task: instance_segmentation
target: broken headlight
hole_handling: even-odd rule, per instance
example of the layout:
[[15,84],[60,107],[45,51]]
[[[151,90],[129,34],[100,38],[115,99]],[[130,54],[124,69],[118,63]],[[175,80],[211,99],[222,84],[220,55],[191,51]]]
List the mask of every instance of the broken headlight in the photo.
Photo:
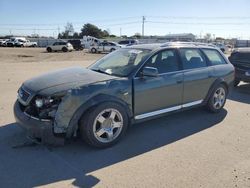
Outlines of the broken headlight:
[[49,105],[53,103],[54,99],[50,99],[49,97],[49,99],[45,98],[39,98],[35,99],[35,104],[37,108],[43,108],[41,107]]
[[50,97],[36,96],[34,100],[33,100],[31,105],[26,108],[26,112],[31,115],[40,119],[52,119],[54,118],[62,97],[57,96],[55,97]]

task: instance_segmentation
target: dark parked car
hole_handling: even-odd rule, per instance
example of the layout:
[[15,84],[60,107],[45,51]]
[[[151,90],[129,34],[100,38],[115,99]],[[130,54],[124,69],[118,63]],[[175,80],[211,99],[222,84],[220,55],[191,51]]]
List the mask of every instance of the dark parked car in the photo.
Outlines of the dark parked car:
[[84,49],[83,45],[82,45],[80,40],[68,40],[68,42],[72,44],[73,48],[76,50],[83,50]]
[[56,71],[25,81],[20,88],[18,92],[18,99],[14,106],[14,112],[16,120],[32,137],[41,139],[43,143],[47,143],[51,140],[55,140],[59,138],[70,138],[80,132],[81,137],[89,144],[96,147],[107,147],[112,145],[118,141],[125,133],[129,124],[155,118],[170,112],[179,111],[198,106],[205,106],[212,112],[219,112],[224,106],[230,86],[234,80],[234,68],[221,51],[212,47],[190,44],[171,43],[163,45],[159,44],[143,45],[139,45],[123,48],[105,56],[86,69],[82,67],[74,67]]
[[250,80],[250,48],[240,48],[235,50],[234,50],[229,58],[230,62],[234,65],[235,69],[235,79],[234,86],[237,86],[240,82],[241,81],[248,82],[249,84]]

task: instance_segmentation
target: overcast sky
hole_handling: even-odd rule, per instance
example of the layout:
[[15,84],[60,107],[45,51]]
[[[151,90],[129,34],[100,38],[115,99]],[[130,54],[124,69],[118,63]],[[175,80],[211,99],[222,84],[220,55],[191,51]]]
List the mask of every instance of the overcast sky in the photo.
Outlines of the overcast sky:
[[15,35],[27,35],[36,34],[48,36],[57,36],[59,31],[63,31],[67,22],[72,22],[76,32],[79,32],[82,25],[88,22],[94,24],[103,29],[108,29],[112,34],[119,35],[132,35],[138,32],[142,33],[142,16],[146,17],[145,26],[145,35],[165,35],[171,33],[192,33],[199,36],[202,36],[208,33],[227,38],[236,37],[244,39],[250,39],[250,0],[208,0],[204,1],[200,0],[134,0],[101,0],[97,1],[89,0],[25,0],[0,0],[0,35],[10,34]]

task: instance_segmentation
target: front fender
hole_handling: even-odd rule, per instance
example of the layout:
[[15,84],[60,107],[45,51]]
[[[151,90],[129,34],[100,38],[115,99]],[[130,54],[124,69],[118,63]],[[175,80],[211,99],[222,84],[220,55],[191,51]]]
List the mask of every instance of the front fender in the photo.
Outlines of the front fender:
[[69,123],[68,128],[67,126],[66,138],[70,138],[78,128],[78,123],[83,114],[88,110],[93,107],[101,103],[106,102],[114,102],[119,104],[124,107],[124,108],[126,111],[129,118],[130,119],[133,115],[132,108],[133,107],[124,101],[114,96],[109,95],[105,94],[100,94],[90,99],[85,103],[80,106],[74,114]]

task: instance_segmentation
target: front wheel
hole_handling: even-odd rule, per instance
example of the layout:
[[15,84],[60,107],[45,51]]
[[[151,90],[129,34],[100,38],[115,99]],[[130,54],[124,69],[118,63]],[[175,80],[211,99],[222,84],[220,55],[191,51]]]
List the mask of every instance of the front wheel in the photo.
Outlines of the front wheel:
[[224,106],[226,101],[227,95],[227,88],[222,84],[221,84],[215,88],[212,93],[207,104],[207,107],[210,112],[217,113],[221,111],[221,110]]
[[47,49],[47,53],[48,51],[49,53],[53,51],[52,50],[49,46]]
[[80,122],[80,130],[83,141],[84,140],[90,145],[95,147],[102,148],[108,147],[118,142],[125,133],[127,129],[128,125],[128,117],[126,112],[122,106],[116,103],[111,102],[107,102],[101,104],[87,112],[82,118]]

